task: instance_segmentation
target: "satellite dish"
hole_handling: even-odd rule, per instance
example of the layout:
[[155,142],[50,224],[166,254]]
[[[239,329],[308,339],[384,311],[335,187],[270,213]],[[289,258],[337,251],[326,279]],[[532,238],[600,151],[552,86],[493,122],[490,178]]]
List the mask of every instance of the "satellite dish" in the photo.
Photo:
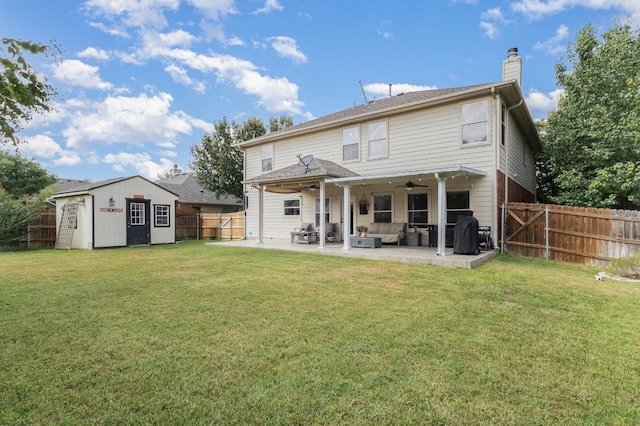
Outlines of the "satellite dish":
[[297,156],[299,159],[298,166],[303,167],[305,167],[305,173],[308,171],[309,165],[313,159],[313,155],[306,155],[303,157],[301,153]]

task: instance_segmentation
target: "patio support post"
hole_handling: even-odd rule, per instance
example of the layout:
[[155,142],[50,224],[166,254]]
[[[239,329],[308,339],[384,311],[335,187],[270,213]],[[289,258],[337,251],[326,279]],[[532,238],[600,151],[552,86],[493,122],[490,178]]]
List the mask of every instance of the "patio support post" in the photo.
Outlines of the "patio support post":
[[446,239],[446,226],[447,222],[446,217],[446,178],[442,177],[437,173],[435,173],[435,177],[438,183],[438,232],[437,255],[443,256],[445,255]]
[[325,183],[324,179],[320,181],[320,195],[319,193],[320,199],[320,226],[319,228],[320,232],[320,236],[318,241],[319,243],[319,250],[324,248],[326,234],[325,211]]
[[351,226],[350,219],[351,221],[350,208],[350,184],[343,184],[343,224],[342,228],[343,238],[344,243],[343,248],[345,250],[350,250],[350,230]]
[[258,223],[259,229],[258,236],[259,234],[258,244],[261,245],[263,244],[264,234],[264,189],[265,189],[264,185],[260,185],[257,187],[259,194],[259,205],[258,214],[259,212]]

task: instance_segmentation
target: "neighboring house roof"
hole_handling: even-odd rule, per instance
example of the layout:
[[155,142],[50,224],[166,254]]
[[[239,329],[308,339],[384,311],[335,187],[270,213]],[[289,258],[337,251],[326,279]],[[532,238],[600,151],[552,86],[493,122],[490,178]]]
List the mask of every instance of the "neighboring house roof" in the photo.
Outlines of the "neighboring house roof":
[[63,192],[91,183],[87,180],[71,179],[65,178],[57,178],[55,185],[57,186],[57,192]]
[[136,178],[142,179],[148,182],[153,185],[159,186],[163,189],[169,191],[175,195],[179,195],[168,189],[160,186],[139,175],[133,176],[116,178],[95,182],[87,182],[57,192],[52,195],[52,198],[58,198],[67,196],[72,195],[81,194],[85,194],[92,190],[106,186],[112,184]]
[[245,181],[243,183],[251,184],[272,185],[268,190],[272,192],[291,193],[298,192],[307,184],[314,184],[323,178],[342,178],[359,176],[358,174],[331,161],[314,158],[307,167],[299,163],[294,165],[260,175]]
[[219,196],[217,194],[205,189],[199,184],[193,172],[185,172],[174,176],[156,181],[156,184],[178,195],[178,201],[182,203],[198,204],[221,205],[237,206],[242,202],[235,197]]
[[520,123],[527,138],[532,144],[533,150],[541,150],[540,140],[531,116],[524,102],[519,106],[519,101],[524,99],[517,82],[513,80],[452,88],[428,90],[404,93],[372,101],[293,126],[253,139],[239,143],[240,148],[268,142],[283,137],[297,135],[337,126],[343,126],[349,123],[373,118],[378,116],[395,114],[436,105],[440,103],[453,101],[481,95],[500,93],[509,107],[517,104],[520,108],[515,108],[513,114]]

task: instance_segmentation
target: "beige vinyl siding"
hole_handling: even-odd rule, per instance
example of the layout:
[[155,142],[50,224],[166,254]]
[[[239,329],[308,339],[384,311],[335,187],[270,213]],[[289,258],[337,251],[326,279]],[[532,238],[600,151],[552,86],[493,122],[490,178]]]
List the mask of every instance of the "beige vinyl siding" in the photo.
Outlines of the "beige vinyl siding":
[[[526,143],[520,131],[514,123],[513,119],[510,120],[509,133],[507,139],[510,163],[509,164],[509,172],[510,178],[514,180],[519,184],[533,193],[536,193],[535,161],[534,153]],[[505,172],[505,162],[506,148],[501,145],[500,152],[500,170]]]
[[[461,176],[447,180],[447,191],[470,190],[470,206],[481,225],[491,226],[495,230],[497,213],[495,188],[496,174],[496,151],[500,149],[500,119],[496,115],[496,101],[487,96],[472,101],[485,99],[489,101],[488,142],[463,145],[461,126],[461,102],[456,102],[428,109],[387,116],[388,157],[376,159],[367,159],[368,123],[384,120],[380,118],[360,121],[360,160],[342,162],[342,129],[356,125],[351,124],[274,142],[274,171],[297,163],[297,154],[311,154],[315,157],[335,162],[361,175],[405,172],[446,167],[466,166],[484,171],[486,176],[468,178]],[[302,221],[313,222],[315,218],[315,198],[319,196],[317,192],[285,195],[265,193],[264,238],[288,238],[290,231]],[[396,179],[390,184],[351,188],[351,195],[354,205],[356,225],[372,223],[373,217],[372,193],[394,193],[393,221],[407,222],[407,191],[401,186],[407,179]],[[247,214],[247,238],[258,238],[258,191],[250,187],[248,191],[249,207]],[[340,224],[343,188],[332,186],[327,188],[326,196],[331,199],[331,221]],[[247,148],[247,179],[261,175],[260,146]],[[425,190],[428,194],[430,223],[437,223],[437,181],[425,179],[419,183],[430,186]],[[302,214],[300,218],[284,218],[283,213],[283,200],[302,195]],[[358,215],[358,202],[364,193],[370,204],[369,215]]]

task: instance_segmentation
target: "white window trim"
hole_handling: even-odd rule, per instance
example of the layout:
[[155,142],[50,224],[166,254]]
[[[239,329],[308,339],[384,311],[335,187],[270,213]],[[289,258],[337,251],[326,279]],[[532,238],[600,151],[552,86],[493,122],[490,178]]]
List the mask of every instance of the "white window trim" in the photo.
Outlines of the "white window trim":
[[[346,127],[342,129],[342,161],[345,163],[355,162],[360,161],[361,153],[361,134],[360,125],[355,125],[357,126]],[[353,145],[357,145],[357,158],[353,159],[346,160],[344,157],[344,147],[348,145]],[[353,143],[345,144],[345,131],[348,131],[354,128],[357,132],[357,143]]]
[[[467,102],[460,104],[460,143],[461,147],[469,147],[486,145],[490,144],[491,139],[490,126],[489,127],[490,119],[490,110],[489,112],[490,105],[489,101],[485,99],[481,99],[471,102]],[[462,112],[463,107],[467,105],[476,104],[474,103],[486,102],[486,111],[487,115],[485,120],[464,122],[464,115]],[[464,143],[464,127],[468,125],[478,124],[481,123],[485,123],[486,133],[486,141],[470,142]]]
[[[375,212],[376,214],[375,205],[375,196],[391,196],[391,219],[389,223],[393,223],[395,220],[395,192],[379,192],[377,193],[373,193],[371,197],[371,210],[370,208],[371,219],[370,219],[372,223],[388,223],[386,222],[375,222]],[[388,210],[380,210],[380,212],[385,212]]]
[[[370,160],[388,158],[389,154],[389,126],[388,119],[384,119],[367,123],[367,159]],[[384,155],[371,155],[371,151],[370,146],[371,142],[384,140],[382,139],[371,140],[371,126],[380,123],[384,123],[385,127],[385,138],[383,139],[386,141],[385,146],[386,147]]]
[[[274,169],[274,148],[273,144],[266,144],[261,147],[261,168],[262,172],[266,172],[273,171]],[[264,165],[265,160],[269,160],[270,159],[271,161],[271,167],[267,170]],[[271,156],[269,157],[265,157],[265,149],[269,149],[267,150],[270,151]],[[266,153],[269,154],[269,152]]]

